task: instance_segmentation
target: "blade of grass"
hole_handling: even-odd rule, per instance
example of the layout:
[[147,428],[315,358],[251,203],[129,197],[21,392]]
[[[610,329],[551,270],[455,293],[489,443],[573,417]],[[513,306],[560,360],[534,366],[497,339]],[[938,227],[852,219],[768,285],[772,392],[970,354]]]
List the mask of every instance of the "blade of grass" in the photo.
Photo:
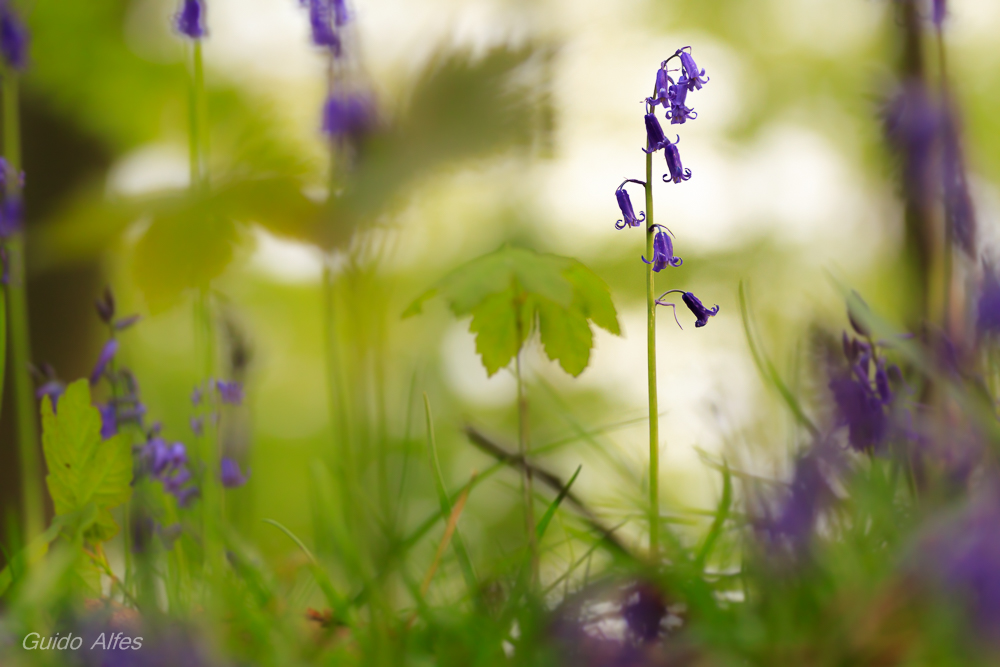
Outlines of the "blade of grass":
[[289,537],[300,549],[310,562],[310,570],[328,603],[342,621],[347,618],[348,607],[345,601],[336,591],[328,575],[308,548],[292,531],[277,521],[265,517],[262,521],[277,528]]
[[813,437],[819,437],[820,433],[818,429],[805,412],[798,400],[780,376],[773,364],[758,345],[753,329],[744,281],[740,281],[739,288],[739,299],[743,326],[747,341],[756,366],[765,380],[774,386],[799,423],[811,433]]
[[730,511],[732,502],[732,478],[727,466],[723,473],[723,490],[717,513],[709,531],[695,559],[695,566],[698,571],[703,571],[714,546],[721,534]]
[[548,526],[555,514],[559,506],[566,497],[582,469],[582,465],[580,465],[565,486],[549,506],[536,527],[537,539],[539,543],[544,535]]
[[[425,392],[423,396],[425,410],[429,458],[431,467],[434,475],[442,516],[450,516],[454,514],[454,509],[449,498],[441,471],[433,425],[433,420],[428,396]],[[463,539],[455,526],[451,529],[455,531],[454,540],[454,547],[466,584],[470,591],[479,591],[478,581],[470,558]],[[459,498],[463,505],[469,491],[468,486]],[[473,481],[477,475],[473,475]]]
[[[420,589],[422,597],[427,595],[432,579],[438,568],[444,553],[452,540],[453,536],[457,536],[457,524],[466,503],[469,493],[469,488],[467,486],[454,505],[451,511],[445,532],[439,545],[434,558],[422,582]],[[474,471],[473,478],[477,475]]]

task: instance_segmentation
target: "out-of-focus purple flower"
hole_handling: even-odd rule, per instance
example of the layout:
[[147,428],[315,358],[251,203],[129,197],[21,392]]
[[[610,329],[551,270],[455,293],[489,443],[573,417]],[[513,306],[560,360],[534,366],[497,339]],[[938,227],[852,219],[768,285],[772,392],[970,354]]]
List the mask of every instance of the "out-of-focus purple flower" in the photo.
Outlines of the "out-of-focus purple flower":
[[246,483],[249,476],[249,469],[246,475],[242,473],[238,464],[232,459],[228,457],[223,457],[221,461],[220,472],[220,476],[223,486],[227,488],[235,488],[243,486]]
[[29,38],[27,30],[10,5],[9,0],[0,0],[0,54],[3,58],[7,67],[16,70],[23,70],[27,64],[27,55]]
[[696,316],[697,320],[695,324],[697,329],[706,325],[709,317],[715,316],[719,311],[719,306],[717,305],[710,309],[705,307],[699,299],[692,292],[684,292],[682,295],[682,300],[692,313]]
[[977,328],[980,334],[985,335],[1000,333],[1000,278],[992,265],[984,264],[983,275],[983,280],[977,305]]
[[242,383],[235,381],[229,381],[215,380],[214,385],[223,403],[234,405],[240,405],[244,399],[244,395]]
[[334,17],[334,22],[337,27],[341,27],[349,22],[349,14],[346,0],[332,0],[332,4]]
[[657,70],[653,96],[646,99],[650,106],[660,105],[666,109],[669,103],[669,92],[673,82],[665,67],[661,65],[661,68]]
[[165,491],[175,496],[179,506],[184,507],[198,495],[198,487],[190,483],[193,477],[187,467],[188,460],[185,446],[181,443],[168,444],[165,440],[157,436],[149,440],[143,448],[142,453],[146,471],[154,478],[161,482]]
[[117,331],[123,331],[129,328],[138,322],[142,318],[138,313],[130,316],[124,317],[119,319],[113,323],[113,328]]
[[836,452],[830,446],[820,445],[801,455],[795,462],[793,475],[786,496],[782,499],[774,512],[765,512],[764,517],[755,522],[758,534],[773,546],[790,547],[795,551],[801,551],[812,538],[816,522],[820,514],[836,496],[823,472],[824,467],[837,468]]
[[671,143],[667,140],[664,150],[667,167],[669,173],[663,176],[663,182],[670,182],[679,183],[691,179],[691,170],[683,167],[677,146],[679,142],[679,135],[676,142]]
[[688,91],[688,80],[685,76],[681,76],[676,85],[671,86],[669,95],[670,99],[670,107],[668,114],[672,124],[683,124],[689,119],[693,120],[697,118],[697,113],[686,106],[686,98]]
[[37,388],[35,393],[36,399],[41,400],[43,396],[49,396],[54,412],[56,412],[59,399],[65,391],[65,386],[62,382],[53,379],[46,382]]
[[653,112],[644,115],[644,119],[647,136],[647,148],[642,150],[647,153],[652,153],[669,144],[661,125]]
[[19,199],[7,199],[0,207],[0,239],[6,239],[11,237],[22,229],[23,225],[23,207]]
[[110,403],[97,405],[101,418],[101,434],[102,440],[107,440],[115,436],[118,432],[118,421],[116,411],[116,407]]
[[334,9],[331,5],[329,0],[308,0],[308,6],[312,40],[315,45],[330,49],[333,54],[339,57],[342,51],[341,39],[333,29],[333,17]]
[[707,77],[703,78],[705,74],[705,69],[699,69],[692,56],[690,51],[692,47],[684,47],[677,51],[675,55],[679,56],[687,79],[687,85],[690,90],[700,90],[704,84],[710,80]]
[[638,218],[635,214],[628,193],[624,188],[625,184],[630,182],[645,186],[644,182],[633,179],[626,179],[618,187],[615,194],[620,209],[622,213],[623,219],[617,221],[615,227],[620,230],[626,227],[638,227],[645,221],[645,213],[641,211]]
[[941,123],[940,112],[932,102],[923,82],[912,80],[904,83],[891,101],[887,104],[884,114],[886,133],[890,144],[901,155],[904,187],[907,199],[922,209],[928,208],[933,190],[931,181],[934,170],[934,151]]
[[103,346],[93,370],[90,376],[90,381],[91,385],[96,385],[104,374],[108,366],[116,354],[119,346],[117,339],[110,339]]
[[203,398],[203,392],[201,387],[195,387],[192,391],[191,398],[191,402],[193,406],[199,406]]
[[110,287],[106,287],[102,295],[95,302],[95,308],[100,319],[106,324],[110,325],[114,318],[116,310],[116,305],[114,297]]
[[642,642],[653,642],[660,636],[662,619],[667,615],[667,606],[662,592],[656,587],[646,582],[640,582],[625,592],[621,613],[631,633]]
[[847,375],[840,375],[830,381],[829,386],[836,404],[840,423],[848,426],[850,445],[858,451],[876,450],[882,445],[889,431],[889,420],[885,410],[885,404],[871,387],[868,381]]
[[918,572],[921,580],[933,582],[941,595],[957,601],[970,618],[974,629],[980,638],[992,643],[1000,643],[1000,532],[996,528],[1000,523],[1000,492],[994,479],[962,508],[942,516],[927,526],[915,543],[911,564]]
[[933,0],[932,15],[932,19],[936,26],[940,28],[943,24],[947,16],[947,4],[946,0]]
[[192,416],[189,421],[190,427],[193,434],[197,437],[202,437],[204,433],[204,421],[203,417],[196,417]]
[[205,10],[203,0],[182,0],[181,8],[175,16],[175,27],[182,34],[192,39],[199,39],[205,36],[207,32],[204,21]]
[[653,271],[658,272],[667,266],[678,267],[682,265],[683,260],[673,255],[673,245],[669,230],[660,225],[653,225],[659,229],[654,237],[653,248],[653,260],[649,261],[643,256],[642,261],[647,264],[653,264]]
[[966,170],[956,112],[953,105],[946,103],[942,123],[942,174],[944,181],[944,208],[949,230],[956,244],[971,257],[975,257],[976,233],[975,213],[969,190]]
[[374,124],[375,119],[373,103],[368,96],[360,94],[352,94],[334,93],[328,97],[323,110],[322,131],[332,138],[355,137],[365,134]]

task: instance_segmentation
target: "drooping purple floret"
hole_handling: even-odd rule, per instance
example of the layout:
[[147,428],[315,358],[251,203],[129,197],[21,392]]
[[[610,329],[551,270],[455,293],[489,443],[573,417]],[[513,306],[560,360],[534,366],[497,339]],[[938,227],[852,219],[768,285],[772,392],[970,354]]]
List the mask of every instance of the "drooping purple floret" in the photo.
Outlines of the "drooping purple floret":
[[687,79],[687,83],[689,90],[700,90],[704,84],[710,80],[707,77],[703,78],[705,74],[705,69],[699,69],[690,52],[690,47],[685,47],[678,50],[675,55],[679,56]]
[[804,548],[812,538],[817,520],[821,512],[836,497],[823,473],[823,463],[835,466],[836,461],[826,461],[835,455],[831,448],[821,446],[802,455],[796,460],[787,495],[780,502],[775,512],[767,514],[756,522],[758,534],[763,537],[773,546],[789,546],[796,550]]
[[977,330],[984,335],[1000,333],[1000,278],[993,266],[985,265],[983,281],[977,305]]
[[101,434],[102,440],[107,440],[115,436],[118,432],[118,424],[117,413],[115,405],[109,402],[97,406],[101,417]]
[[118,351],[119,344],[116,339],[110,339],[103,346],[93,370],[90,376],[90,381],[91,385],[96,385],[104,374],[108,366]]
[[658,272],[667,266],[678,267],[683,264],[683,260],[673,255],[673,244],[670,235],[666,229],[658,225],[654,225],[659,228],[654,237],[653,248],[653,260],[649,261],[643,256],[642,261],[647,264],[653,264],[653,271]]
[[942,517],[925,529],[914,550],[915,562],[925,580],[934,582],[943,596],[956,600],[972,621],[972,626],[981,638],[994,643],[1000,642],[1000,532],[996,528],[1000,523],[1000,496],[994,479],[961,510]]
[[665,110],[669,103],[669,92],[673,82],[665,68],[663,67],[657,70],[654,89],[654,96],[647,98],[647,103],[651,106],[661,105]]
[[647,148],[643,149],[645,153],[652,153],[669,144],[669,142],[666,138],[661,125],[654,113],[649,113],[644,116],[645,125],[647,136]]
[[947,15],[947,0],[933,0],[932,19],[936,26],[941,27]]
[[374,125],[374,109],[370,99],[366,96],[358,94],[352,94],[334,93],[329,96],[324,106],[323,112],[322,131],[332,138],[340,138],[350,136],[358,136],[363,134]]
[[23,207],[19,199],[7,199],[0,207],[0,239],[6,239],[11,237],[22,229],[23,225]]
[[181,443],[168,443],[162,438],[157,436],[150,439],[142,449],[146,472],[163,484],[164,491],[174,496],[181,507],[185,506],[198,495],[198,487],[192,483],[192,475],[187,466],[188,459],[185,446]]
[[243,402],[244,395],[242,383],[235,381],[229,381],[215,380],[214,385],[223,403],[234,405],[239,405]]
[[111,324],[114,319],[116,309],[116,305],[114,297],[110,287],[106,287],[102,295],[95,301],[95,305],[99,318],[106,324]]
[[841,374],[830,381],[829,386],[836,404],[840,424],[848,426],[850,445],[858,451],[868,451],[878,449],[883,443],[889,431],[889,419],[885,410],[885,404],[871,387],[867,379]]
[[192,39],[200,39],[207,34],[205,23],[205,8],[202,0],[182,0],[181,8],[175,16],[175,27],[182,34]]
[[620,185],[616,191],[616,198],[620,209],[622,213],[623,219],[616,221],[616,229],[622,229],[626,227],[638,227],[644,222],[645,218],[644,212],[640,212],[639,218],[635,214],[628,193],[624,188],[624,184],[631,181],[627,180]]
[[333,10],[329,0],[308,0],[309,16],[312,40],[315,45],[330,49],[338,57],[341,53],[341,41],[333,27]]
[[695,325],[697,329],[706,325],[709,317],[715,316],[719,311],[719,306],[717,305],[710,309],[705,307],[701,301],[692,292],[686,292],[682,294],[682,301],[697,318]]
[[349,19],[349,14],[346,0],[332,0],[332,5],[334,17],[334,22],[337,27],[341,27],[348,23]]
[[932,192],[931,179],[934,172],[934,153],[941,122],[939,110],[932,102],[924,84],[919,81],[907,81],[887,105],[884,114],[884,119],[887,137],[890,143],[902,159],[903,182],[907,199],[922,209],[929,205]]
[[0,54],[3,58],[7,67],[16,70],[22,70],[26,67],[29,38],[27,30],[15,12],[10,6],[9,0],[1,0],[0,5]]
[[942,174],[944,181],[943,199],[948,228],[956,244],[972,258],[976,253],[976,226],[975,213],[968,185],[967,175],[955,109],[952,105],[946,103],[942,123]]
[[232,459],[228,457],[223,457],[221,461],[220,471],[220,475],[223,486],[227,488],[236,488],[242,486],[246,483],[249,476],[249,469],[246,475],[242,473],[238,464]]
[[663,176],[663,182],[671,182],[677,184],[691,179],[691,170],[683,167],[677,146],[679,140],[678,136],[677,142],[671,143],[668,140],[664,147],[664,151],[667,167],[669,173]]
[[675,85],[671,86],[669,95],[670,99],[670,107],[668,114],[672,124],[683,124],[689,119],[693,120],[697,118],[697,113],[686,106],[686,98],[688,91],[688,79],[683,75]]
[[37,388],[35,393],[36,399],[41,400],[43,396],[49,396],[52,406],[54,412],[56,412],[59,399],[65,391],[65,384],[55,379],[53,379],[46,382]]

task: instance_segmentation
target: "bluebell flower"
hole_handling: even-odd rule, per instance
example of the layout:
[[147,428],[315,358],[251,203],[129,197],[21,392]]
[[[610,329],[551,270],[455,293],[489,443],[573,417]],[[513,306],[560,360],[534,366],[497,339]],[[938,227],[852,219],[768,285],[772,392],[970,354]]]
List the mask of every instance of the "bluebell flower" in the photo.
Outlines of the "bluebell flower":
[[691,179],[691,170],[683,167],[677,146],[679,142],[679,135],[676,142],[672,143],[668,141],[664,147],[665,158],[669,174],[664,174],[663,181],[668,182],[680,183]]
[[109,325],[113,322],[116,310],[116,305],[114,297],[110,287],[106,287],[104,292],[95,302],[95,308],[99,317],[104,323]]
[[98,360],[94,367],[90,376],[90,381],[91,385],[96,385],[104,374],[108,366],[116,354],[119,346],[117,339],[110,339],[104,345],[99,355]]
[[666,69],[664,64],[657,70],[654,88],[654,95],[646,100],[649,105],[653,107],[659,105],[666,109],[669,103],[669,92],[673,82]]
[[238,464],[232,459],[228,457],[223,457],[221,461],[220,472],[220,476],[223,486],[227,488],[234,488],[242,486],[246,483],[249,476],[249,469],[246,475],[242,473]]
[[840,375],[830,381],[829,386],[836,403],[840,424],[848,426],[850,446],[859,451],[878,450],[885,440],[889,431],[889,420],[882,400],[876,392],[872,390],[868,380],[848,375]]
[[653,112],[645,114],[644,119],[647,136],[647,148],[642,150],[647,153],[652,153],[666,146],[670,143],[666,138],[661,125]]
[[332,5],[334,17],[334,22],[337,27],[343,27],[349,20],[349,14],[346,0],[332,0]]
[[942,157],[943,161],[942,172],[944,180],[943,199],[948,228],[956,244],[971,257],[975,257],[976,233],[975,213],[968,185],[968,181],[955,109],[951,104],[946,102],[942,120]]
[[324,106],[323,112],[322,129],[325,134],[332,138],[340,138],[350,136],[356,137],[363,134],[374,125],[374,109],[370,99],[366,96],[359,94],[352,94],[334,93],[329,96]]
[[642,261],[647,264],[653,264],[653,272],[658,272],[667,266],[678,267],[683,264],[683,260],[673,255],[673,244],[669,230],[661,225],[654,225],[658,230],[654,237],[653,246],[653,260],[649,261],[643,256]]
[[10,198],[4,201],[0,208],[0,239],[6,239],[11,237],[22,229],[23,225],[23,207],[19,199]]
[[2,56],[7,67],[16,70],[22,70],[26,67],[29,36],[25,27],[11,6],[9,0],[0,0],[0,56]]
[[227,381],[215,380],[214,385],[223,403],[234,405],[240,405],[244,397],[242,383],[235,381]]
[[707,78],[703,78],[705,74],[705,69],[699,69],[690,52],[690,47],[683,47],[674,54],[680,58],[687,79],[687,83],[689,90],[701,89],[703,85],[710,80]]
[[182,5],[175,17],[175,26],[178,31],[189,38],[197,40],[203,37],[207,34],[204,19],[205,11],[203,0],[182,0]]
[[199,416],[199,417],[192,416],[189,420],[189,424],[193,434],[197,437],[202,437],[204,433],[204,418]]
[[697,113],[686,106],[686,98],[688,91],[688,81],[686,77],[682,76],[675,85],[671,86],[669,95],[670,101],[670,107],[668,114],[672,124],[683,124],[689,119],[693,120],[697,118]]
[[933,0],[932,19],[935,25],[940,28],[943,24],[944,21],[947,16],[947,4],[946,0]]
[[97,406],[101,419],[101,426],[100,433],[103,440],[107,440],[115,436],[118,432],[117,410],[114,404],[110,403],[101,404]]
[[924,84],[920,81],[907,81],[886,106],[884,113],[885,130],[889,142],[902,158],[903,183],[907,199],[921,208],[928,208],[933,190],[930,178],[934,172],[934,162],[935,148],[941,124],[941,116],[938,108],[934,105]]
[[341,40],[334,30],[332,22],[333,9],[330,4],[330,0],[308,0],[308,6],[312,40],[315,45],[330,49],[337,56],[341,56]]
[[624,187],[626,183],[634,183],[646,186],[645,182],[632,179],[625,179],[618,187],[615,193],[619,207],[623,215],[623,219],[617,221],[615,227],[620,230],[626,227],[638,227],[644,222],[645,218],[644,212],[640,212],[640,217],[636,216],[628,194]]
[[994,267],[986,264],[983,271],[983,280],[977,305],[977,328],[980,334],[985,335],[1000,333],[1000,280]]
[[663,293],[654,301],[658,305],[669,306],[674,308],[674,316],[678,326],[682,328],[676,314],[676,304],[665,302],[663,300],[666,295],[672,293],[681,293],[683,302],[696,317],[696,329],[706,325],[709,317],[715,316],[719,311],[719,306],[717,305],[710,309],[704,306],[700,300],[692,293],[677,289],[673,289]]

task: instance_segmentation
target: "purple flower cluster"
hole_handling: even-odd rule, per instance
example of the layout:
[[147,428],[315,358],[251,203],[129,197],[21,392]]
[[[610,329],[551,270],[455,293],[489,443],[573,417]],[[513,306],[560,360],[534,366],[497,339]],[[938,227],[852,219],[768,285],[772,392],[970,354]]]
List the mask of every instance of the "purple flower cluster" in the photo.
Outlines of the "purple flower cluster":
[[810,544],[818,518],[821,513],[836,497],[826,475],[831,474],[839,467],[839,459],[834,448],[827,445],[821,445],[807,451],[799,456],[794,465],[793,473],[787,492],[774,509],[765,509],[761,517],[755,521],[755,527],[759,538],[773,549],[784,549],[799,554]]
[[199,495],[199,489],[192,481],[192,475],[187,466],[188,461],[186,449],[182,443],[177,442],[169,444],[157,434],[148,441],[142,448],[142,457],[145,472],[155,479],[161,482],[165,491],[175,497],[179,506],[186,507]]
[[[828,384],[836,405],[839,425],[848,427],[850,445],[858,451],[871,452],[879,450],[885,442],[891,431],[890,414],[895,396],[891,388],[890,375],[896,376],[897,382],[902,382],[898,367],[887,364],[885,358],[878,355],[877,346],[859,338],[849,337],[845,331],[842,336],[843,351],[848,364],[847,372],[836,372]],[[858,326],[854,325],[855,331],[862,333]]]
[[249,468],[245,476],[241,471],[240,467],[237,462],[228,457],[223,457],[221,461],[220,472],[221,481],[224,487],[229,488],[235,488],[243,486],[247,482],[250,473]]

